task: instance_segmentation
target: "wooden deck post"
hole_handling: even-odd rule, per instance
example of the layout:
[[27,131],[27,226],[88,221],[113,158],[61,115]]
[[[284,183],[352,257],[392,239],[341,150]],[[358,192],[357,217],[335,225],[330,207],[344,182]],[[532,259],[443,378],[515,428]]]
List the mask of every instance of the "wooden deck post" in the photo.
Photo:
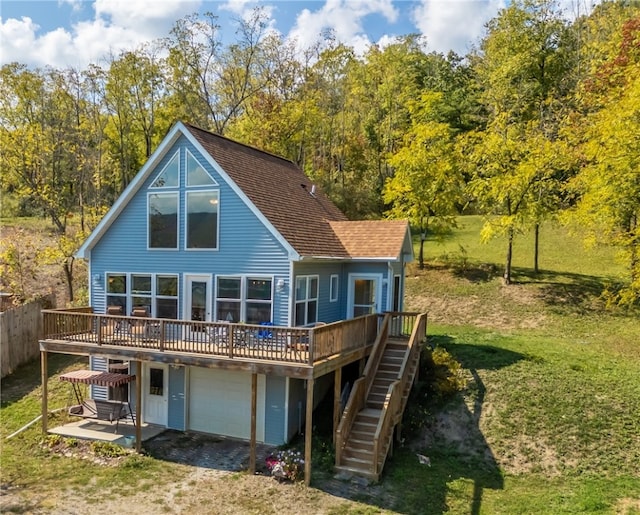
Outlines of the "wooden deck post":
[[311,378],[307,380],[306,413],[305,432],[305,484],[309,487],[311,480],[312,436],[313,408],[314,386],[314,379]]
[[257,400],[257,373],[252,373],[251,382],[251,417],[250,440],[250,449],[249,474],[255,474],[256,470],[256,422]]
[[335,446],[336,442],[337,432],[340,420],[341,396],[341,385],[342,367],[338,367],[334,372],[334,395],[333,418],[333,442]]
[[136,388],[136,434],[136,444],[135,448],[138,453],[141,451],[142,435],[141,423],[142,417],[142,361],[137,361]]
[[42,423],[42,430],[45,435],[48,430],[48,366],[47,359],[48,355],[46,351],[41,351],[41,371],[42,393],[42,403],[41,407]]

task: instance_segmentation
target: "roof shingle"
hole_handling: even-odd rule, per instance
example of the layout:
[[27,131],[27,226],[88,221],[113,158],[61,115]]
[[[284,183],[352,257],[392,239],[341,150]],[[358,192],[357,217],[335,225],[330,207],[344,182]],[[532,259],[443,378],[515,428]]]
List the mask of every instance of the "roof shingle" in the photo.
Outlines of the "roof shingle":
[[353,258],[396,258],[400,255],[408,224],[403,221],[348,221],[346,217],[328,198],[320,189],[315,187],[309,179],[293,162],[228,139],[188,124],[184,124],[192,135],[238,186],[255,206],[302,257],[314,257],[348,259]]

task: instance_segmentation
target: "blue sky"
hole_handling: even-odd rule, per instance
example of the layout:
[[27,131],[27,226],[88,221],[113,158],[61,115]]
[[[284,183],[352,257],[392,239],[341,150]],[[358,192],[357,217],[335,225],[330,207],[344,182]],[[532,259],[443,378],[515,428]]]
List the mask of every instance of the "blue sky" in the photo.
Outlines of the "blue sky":
[[311,45],[323,30],[332,29],[339,40],[362,52],[371,44],[386,44],[395,36],[418,32],[426,36],[428,51],[446,52],[451,49],[463,55],[482,37],[485,23],[497,14],[507,0],[316,0],[309,1],[183,0],[3,0],[0,4],[0,64],[17,61],[33,66],[84,67],[91,62],[99,64],[107,54],[133,48],[147,41],[166,36],[176,20],[196,11],[210,11],[219,16],[223,36],[232,41],[234,37],[233,19],[245,15],[257,5],[265,7],[270,15],[270,28],[291,39],[302,49]]

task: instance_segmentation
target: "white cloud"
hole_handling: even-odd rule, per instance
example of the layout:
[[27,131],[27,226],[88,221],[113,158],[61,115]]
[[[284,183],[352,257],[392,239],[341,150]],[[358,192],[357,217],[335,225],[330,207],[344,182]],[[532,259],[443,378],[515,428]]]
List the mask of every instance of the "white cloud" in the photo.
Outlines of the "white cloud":
[[[175,2],[166,0],[96,0],[93,5],[95,12],[94,18],[71,24],[68,29],[60,28],[41,34],[37,31],[41,28],[29,18],[0,20],[0,39],[1,43],[0,64],[17,61],[34,66],[75,67],[84,68],[91,62],[95,63],[111,53],[117,53],[122,50],[132,49],[146,41],[166,36],[177,19],[197,11],[201,2],[197,0]],[[76,0],[65,0],[74,6]]]
[[82,7],[82,1],[84,0],[58,0],[58,5],[62,5],[66,4],[70,5],[73,11],[80,11]]
[[428,50],[446,53],[451,49],[462,55],[466,54],[480,39],[484,34],[484,26],[491,18],[495,17],[500,9],[506,6],[505,0],[423,0],[413,9],[412,17],[416,27],[427,39]]
[[177,19],[197,11],[201,4],[199,0],[182,1],[140,0],[95,0],[94,5],[97,20],[102,19],[108,22],[108,26],[116,27],[139,32],[147,36],[157,37],[165,35],[167,31]]
[[239,15],[243,15],[248,10],[252,8],[249,6],[255,5],[255,0],[228,0],[228,1],[220,5],[220,9],[229,11]]
[[381,15],[390,23],[394,23],[398,18],[398,13],[391,0],[326,0],[322,7],[314,11],[305,8],[299,13],[295,24],[287,36],[296,41],[301,48],[308,48],[318,41],[320,35],[323,31],[328,29],[332,30],[338,40],[353,47],[357,53],[363,53],[371,43],[363,28],[363,19],[370,15]]

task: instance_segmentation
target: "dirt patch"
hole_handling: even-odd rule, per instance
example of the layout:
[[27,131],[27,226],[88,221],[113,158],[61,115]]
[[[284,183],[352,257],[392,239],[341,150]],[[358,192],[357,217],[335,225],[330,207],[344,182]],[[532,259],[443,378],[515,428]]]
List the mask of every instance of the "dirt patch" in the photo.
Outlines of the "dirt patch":
[[[543,327],[546,322],[543,301],[535,288],[528,285],[514,284],[497,288],[487,286],[486,282],[477,283],[457,276],[453,270],[439,269],[418,271],[407,278],[407,301],[409,310],[428,312],[430,322],[446,325],[473,325],[477,327],[504,330],[535,328]],[[464,295],[460,294],[459,289],[464,289]],[[501,281],[498,277],[490,281]]]
[[[174,514],[207,513],[238,515],[253,514],[278,514],[285,511],[302,515],[337,513],[384,513],[393,513],[390,508],[396,499],[383,484],[369,485],[367,481],[355,478],[340,479],[314,471],[314,487],[307,487],[301,482],[280,481],[269,475],[264,460],[275,448],[271,446],[258,445],[256,475],[246,473],[249,457],[249,443],[202,434],[167,431],[144,444],[145,452],[154,457],[179,464],[175,479],[169,484],[146,483],[125,491],[110,491],[108,487],[85,485],[60,491],[37,492],[4,485],[0,489],[0,513],[10,512],[38,514],[82,515],[98,511],[108,513],[124,513],[132,510],[144,514],[169,513]],[[97,459],[88,444],[75,445],[70,449],[58,441],[48,444],[50,451],[66,456],[74,456],[93,461],[98,466],[116,466],[129,455],[129,450],[123,450],[123,456]]]

